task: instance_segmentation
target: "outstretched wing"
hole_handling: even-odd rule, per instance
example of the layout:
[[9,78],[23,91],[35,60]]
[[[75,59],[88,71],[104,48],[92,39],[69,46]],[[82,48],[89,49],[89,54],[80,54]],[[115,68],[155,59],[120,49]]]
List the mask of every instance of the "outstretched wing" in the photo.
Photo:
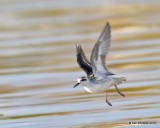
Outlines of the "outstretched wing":
[[112,73],[107,69],[105,59],[108,53],[110,47],[111,41],[111,32],[109,23],[106,23],[106,24],[103,30],[98,39],[98,40],[93,49],[92,52],[90,60],[92,67],[94,75],[97,73],[99,74],[114,75],[113,73]]
[[78,44],[76,44],[77,56],[77,62],[79,65],[81,69],[83,69],[86,73],[88,75],[92,74],[92,67],[90,63],[87,59],[80,45]]

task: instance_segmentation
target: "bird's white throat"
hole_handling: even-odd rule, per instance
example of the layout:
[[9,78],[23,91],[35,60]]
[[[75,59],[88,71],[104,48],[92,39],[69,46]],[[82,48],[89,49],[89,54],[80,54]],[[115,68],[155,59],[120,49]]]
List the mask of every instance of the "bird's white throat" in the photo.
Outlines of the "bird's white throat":
[[81,83],[81,78],[79,78],[77,79],[78,83]]

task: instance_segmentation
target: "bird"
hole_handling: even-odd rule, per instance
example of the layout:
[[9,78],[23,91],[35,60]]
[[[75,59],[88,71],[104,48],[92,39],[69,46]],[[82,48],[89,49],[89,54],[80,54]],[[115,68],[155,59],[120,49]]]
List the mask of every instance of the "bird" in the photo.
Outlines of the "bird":
[[86,74],[86,76],[82,76],[77,79],[77,84],[75,84],[73,88],[77,87],[78,85],[82,85],[87,92],[92,93],[106,93],[106,102],[109,106],[113,106],[112,105],[108,100],[107,91],[108,91],[110,87],[114,86],[116,90],[121,96],[125,97],[125,95],[121,92],[120,91],[117,86],[118,85],[126,81],[126,78],[124,77],[115,77],[115,74],[111,72],[110,71],[106,65],[106,57],[109,51],[111,44],[111,27],[108,21],[106,23],[96,43],[95,44],[90,57],[90,61],[89,62],[80,44],[77,43],[76,46],[76,52],[77,62],[79,66]]

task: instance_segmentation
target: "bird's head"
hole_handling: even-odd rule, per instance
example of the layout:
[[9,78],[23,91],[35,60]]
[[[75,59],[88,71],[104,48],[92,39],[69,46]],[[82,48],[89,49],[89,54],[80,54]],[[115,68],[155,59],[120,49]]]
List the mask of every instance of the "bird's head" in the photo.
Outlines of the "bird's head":
[[77,83],[78,84],[74,85],[73,89],[74,88],[80,84],[88,80],[87,79],[85,76],[81,76],[83,77],[79,77],[77,80]]

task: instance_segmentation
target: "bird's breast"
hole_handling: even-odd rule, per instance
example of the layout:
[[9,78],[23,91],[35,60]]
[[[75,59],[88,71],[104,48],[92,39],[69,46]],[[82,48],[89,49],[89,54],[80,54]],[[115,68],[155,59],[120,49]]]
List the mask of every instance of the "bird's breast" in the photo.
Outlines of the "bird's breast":
[[91,89],[86,86],[84,86],[84,88],[87,92],[92,93],[93,93],[92,90],[93,89]]

